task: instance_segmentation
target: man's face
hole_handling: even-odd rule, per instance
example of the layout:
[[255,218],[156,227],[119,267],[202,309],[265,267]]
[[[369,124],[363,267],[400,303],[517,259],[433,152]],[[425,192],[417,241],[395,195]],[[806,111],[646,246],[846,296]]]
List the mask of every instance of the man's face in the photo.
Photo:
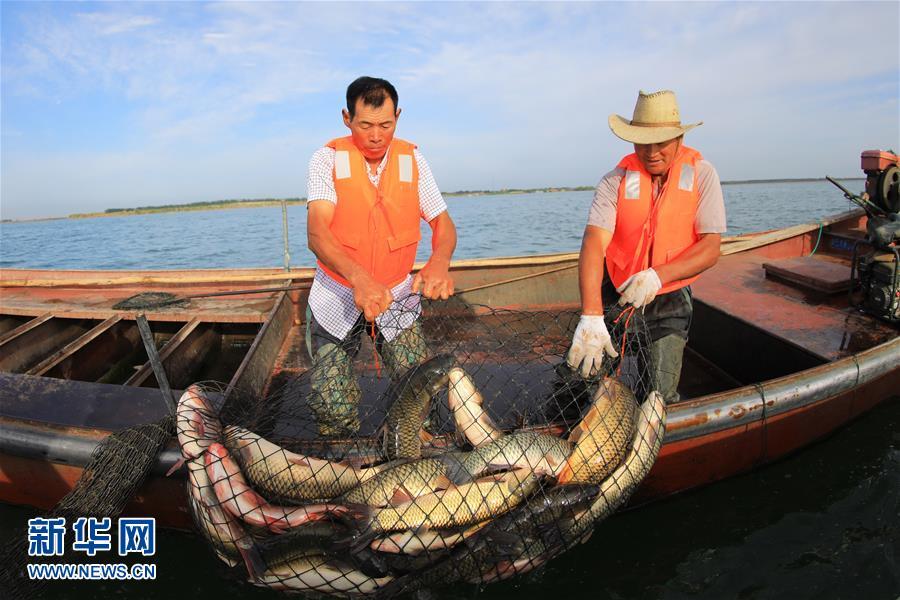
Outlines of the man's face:
[[652,175],[662,175],[666,173],[674,160],[675,157],[681,144],[682,137],[678,137],[661,143],[651,144],[634,144],[635,153],[646,170]]
[[385,154],[394,136],[397,120],[401,111],[395,109],[393,102],[390,97],[386,97],[381,107],[376,108],[363,102],[361,98],[357,100],[354,115],[352,119],[346,109],[343,110],[344,123],[350,129],[353,140],[355,144],[366,158],[370,160],[381,160]]

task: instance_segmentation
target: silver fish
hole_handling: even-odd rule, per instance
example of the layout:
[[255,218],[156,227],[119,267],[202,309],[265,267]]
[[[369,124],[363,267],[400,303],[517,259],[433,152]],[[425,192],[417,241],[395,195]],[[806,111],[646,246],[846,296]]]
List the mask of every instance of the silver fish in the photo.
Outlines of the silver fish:
[[483,398],[469,375],[462,368],[452,368],[449,375],[448,405],[453,415],[457,430],[473,447],[477,448],[489,442],[496,441],[504,434],[492,421],[483,407]]
[[348,565],[320,554],[296,553],[288,553],[276,561],[259,577],[252,581],[255,585],[283,591],[313,591],[341,597],[354,597],[374,593],[394,579],[390,576],[380,577],[370,577]]
[[249,574],[254,577],[261,572],[262,562],[253,538],[246,532],[237,519],[220,508],[219,502],[214,493],[212,484],[208,478],[203,461],[199,459],[188,460],[188,493],[189,505],[202,534],[212,546],[218,557],[231,567],[238,565],[237,557],[243,558]]

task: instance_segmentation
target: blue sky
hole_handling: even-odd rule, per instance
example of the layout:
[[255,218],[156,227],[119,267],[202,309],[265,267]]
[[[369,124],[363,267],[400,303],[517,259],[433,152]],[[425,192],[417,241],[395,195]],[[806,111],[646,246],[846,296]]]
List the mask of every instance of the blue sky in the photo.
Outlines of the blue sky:
[[610,134],[606,117],[613,112],[630,117],[638,90],[675,89],[684,122],[705,121],[686,138],[716,165],[723,179],[861,175],[858,152],[871,148],[900,148],[899,2],[701,3],[194,3],[3,2],[2,11],[2,141],[0,214],[4,218],[52,216],[117,207],[236,198],[305,196],[307,160],[318,145],[345,132],[339,116],[347,83],[360,74],[387,77],[398,87],[402,112],[398,134],[419,144],[443,190],[595,184],[631,148]]

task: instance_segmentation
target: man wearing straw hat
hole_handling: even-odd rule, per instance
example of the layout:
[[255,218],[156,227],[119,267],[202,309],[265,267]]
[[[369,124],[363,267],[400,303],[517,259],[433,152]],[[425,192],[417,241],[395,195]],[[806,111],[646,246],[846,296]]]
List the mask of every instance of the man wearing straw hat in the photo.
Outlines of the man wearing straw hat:
[[684,133],[702,124],[682,125],[674,92],[666,90],[653,93],[639,92],[632,120],[613,114],[608,120],[611,131],[619,138],[633,144],[634,152],[621,159],[615,169],[605,175],[596,189],[580,252],[579,273],[582,313],[566,360],[586,378],[599,373],[605,356],[618,356],[604,320],[604,303],[628,304],[643,312],[651,337],[650,357],[654,368],[657,388],[669,403],[679,400],[677,390],[692,311],[690,284],[718,261],[721,234],[726,230],[723,194],[716,170],[698,151],[683,144]]

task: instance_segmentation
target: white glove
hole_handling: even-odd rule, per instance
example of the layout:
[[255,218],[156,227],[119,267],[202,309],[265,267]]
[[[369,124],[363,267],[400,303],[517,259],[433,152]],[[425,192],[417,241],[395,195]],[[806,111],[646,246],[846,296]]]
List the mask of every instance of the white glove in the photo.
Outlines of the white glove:
[[654,269],[650,268],[635,274],[626,279],[624,283],[616,289],[621,295],[618,304],[622,305],[630,303],[636,308],[640,308],[647,305],[654,300],[662,285],[661,281]]
[[602,315],[582,315],[574,334],[572,344],[567,356],[567,364],[574,369],[580,368],[582,376],[586,378],[593,376],[601,369],[604,353],[616,358],[618,354],[613,345]]

